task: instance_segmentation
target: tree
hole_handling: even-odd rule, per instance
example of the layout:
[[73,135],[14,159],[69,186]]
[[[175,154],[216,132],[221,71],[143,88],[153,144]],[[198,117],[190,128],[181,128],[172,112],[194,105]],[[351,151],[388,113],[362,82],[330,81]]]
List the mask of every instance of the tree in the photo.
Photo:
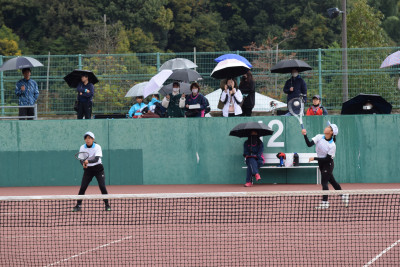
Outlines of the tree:
[[21,55],[21,51],[18,46],[19,38],[17,35],[12,32],[12,30],[4,25],[0,28],[0,55],[7,56],[16,56]]
[[389,46],[390,40],[386,33],[381,26],[384,16],[381,12],[376,10],[367,4],[367,0],[357,0],[354,4],[347,17],[348,39],[348,47],[380,47]]

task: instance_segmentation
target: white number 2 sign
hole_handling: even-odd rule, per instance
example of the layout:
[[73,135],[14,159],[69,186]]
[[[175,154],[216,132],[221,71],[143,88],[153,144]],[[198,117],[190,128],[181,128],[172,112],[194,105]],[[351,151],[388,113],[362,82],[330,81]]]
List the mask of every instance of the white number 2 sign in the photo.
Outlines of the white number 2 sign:
[[274,133],[270,138],[268,142],[267,147],[284,147],[284,142],[275,142],[275,141],[283,132],[284,128],[283,123],[279,120],[273,120],[268,123],[268,128],[269,126],[272,130],[273,128],[273,126],[276,125],[278,126],[278,130],[274,132]]

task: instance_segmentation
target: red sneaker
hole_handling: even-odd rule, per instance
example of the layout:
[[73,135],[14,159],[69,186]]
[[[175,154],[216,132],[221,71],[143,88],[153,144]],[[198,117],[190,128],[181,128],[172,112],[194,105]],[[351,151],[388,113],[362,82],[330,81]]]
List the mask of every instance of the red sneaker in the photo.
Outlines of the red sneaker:
[[252,183],[251,182],[247,182],[247,184],[246,182],[244,186],[247,187],[252,187]]
[[259,173],[255,174],[256,181],[262,180],[261,179],[261,178],[259,174],[257,174]]

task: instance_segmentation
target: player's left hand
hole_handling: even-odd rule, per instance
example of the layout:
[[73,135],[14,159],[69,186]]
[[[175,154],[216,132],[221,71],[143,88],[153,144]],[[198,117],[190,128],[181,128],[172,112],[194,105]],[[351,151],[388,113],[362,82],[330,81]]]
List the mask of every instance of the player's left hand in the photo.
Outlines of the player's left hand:
[[310,157],[309,160],[309,162],[314,161],[314,157]]

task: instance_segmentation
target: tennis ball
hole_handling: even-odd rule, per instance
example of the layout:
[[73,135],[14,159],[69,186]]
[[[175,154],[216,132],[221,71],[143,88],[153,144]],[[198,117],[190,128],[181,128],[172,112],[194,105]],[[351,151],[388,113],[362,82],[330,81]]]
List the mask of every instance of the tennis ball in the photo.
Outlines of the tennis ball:
[[298,105],[299,107],[300,103],[299,101],[295,101],[294,100],[293,105],[297,107]]

